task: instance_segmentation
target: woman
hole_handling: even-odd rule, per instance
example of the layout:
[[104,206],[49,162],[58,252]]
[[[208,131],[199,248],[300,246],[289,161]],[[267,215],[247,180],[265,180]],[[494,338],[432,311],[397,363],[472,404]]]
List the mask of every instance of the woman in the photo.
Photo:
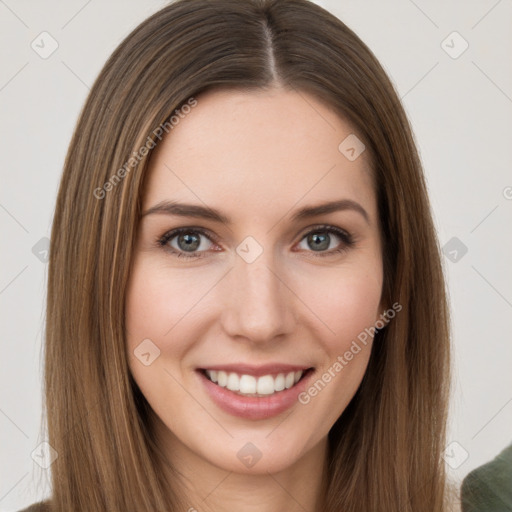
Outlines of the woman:
[[141,24],[116,49],[94,84],[71,141],[57,201],[51,240],[47,314],[46,385],[49,442],[59,455],[52,466],[53,496],[43,505],[52,511],[249,510],[448,511],[449,494],[441,455],[444,448],[449,376],[449,320],[441,262],[423,174],[408,121],[393,86],[373,54],[358,37],[337,18],[307,0],[177,0]]

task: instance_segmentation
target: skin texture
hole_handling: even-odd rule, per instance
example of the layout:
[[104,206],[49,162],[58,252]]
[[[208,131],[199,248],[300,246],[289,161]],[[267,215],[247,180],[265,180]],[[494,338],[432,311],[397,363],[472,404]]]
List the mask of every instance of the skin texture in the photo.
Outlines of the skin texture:
[[[231,225],[195,218],[182,218],[157,212],[141,218],[126,302],[127,344],[131,373],[155,413],[154,424],[163,453],[183,473],[182,489],[190,506],[200,510],[318,510],[324,482],[328,432],[356,392],[366,369],[372,340],[307,404],[296,403],[281,415],[260,421],[238,418],[219,409],[206,392],[195,369],[211,365],[234,363],[263,364],[273,362],[313,366],[319,379],[364,329],[374,325],[384,310],[381,297],[383,277],[380,233],[377,205],[366,152],[351,162],[337,148],[352,131],[350,125],[311,95],[277,88],[258,92],[214,91],[197,97],[198,104],[154,150],[143,198],[143,212],[162,201],[187,202],[218,209],[232,219]],[[201,234],[198,250],[204,257],[192,259],[179,258],[157,242],[166,232],[179,227],[200,227],[212,234],[211,240]],[[339,211],[293,222],[291,218],[296,209],[338,199],[353,199],[367,211],[369,222],[355,210]],[[331,251],[346,244],[333,233],[328,248],[317,252],[306,236],[320,223],[338,227],[352,234],[355,244],[339,254]],[[248,235],[254,238],[264,251],[254,262],[248,264],[235,250]],[[151,339],[161,354],[147,367],[133,353],[144,339]],[[251,469],[243,466],[236,454],[247,442],[253,443],[263,456]],[[184,253],[178,235],[166,243]]]

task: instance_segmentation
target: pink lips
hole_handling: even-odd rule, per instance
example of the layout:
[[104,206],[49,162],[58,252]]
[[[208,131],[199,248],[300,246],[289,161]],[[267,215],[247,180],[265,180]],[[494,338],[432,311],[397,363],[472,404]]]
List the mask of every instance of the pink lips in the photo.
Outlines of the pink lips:
[[[238,364],[234,365],[210,366],[203,369],[198,369],[197,373],[207,393],[214,403],[225,412],[238,417],[253,420],[265,419],[279,415],[298,402],[298,395],[306,389],[313,373],[313,369],[302,366],[275,364],[259,366]],[[264,375],[271,375],[295,371],[304,370],[304,374],[300,380],[290,388],[267,396],[257,397],[240,395],[226,388],[221,387],[209,380],[204,373],[205,369],[252,375],[256,377]]]

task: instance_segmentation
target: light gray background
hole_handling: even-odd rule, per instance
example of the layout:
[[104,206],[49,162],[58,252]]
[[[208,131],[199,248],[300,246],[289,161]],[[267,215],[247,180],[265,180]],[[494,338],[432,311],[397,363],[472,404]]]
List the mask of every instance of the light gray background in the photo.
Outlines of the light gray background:
[[[512,350],[510,328],[512,308],[512,147],[512,73],[510,56],[512,51],[512,3],[508,0],[463,1],[451,2],[418,0],[362,1],[331,0],[319,3],[338,16],[369,45],[392,78],[409,114],[423,161],[440,241],[443,246],[454,236],[468,251],[455,262],[443,256],[450,292],[453,331],[455,376],[449,439],[446,461],[452,477],[459,482],[470,470],[496,456],[512,439]],[[55,198],[65,153],[78,115],[91,85],[110,53],[137,24],[164,5],[166,1],[0,0],[0,105],[1,113],[0,151],[1,157],[0,222],[2,233],[0,296],[2,346],[0,364],[0,511],[14,511],[47,495],[50,469],[43,470],[33,461],[46,434],[40,432],[42,362],[41,357],[46,271],[43,237],[49,237]],[[43,30],[49,32],[60,46],[48,59],[42,59],[30,46]],[[455,53],[464,47],[453,31],[457,31],[470,47],[456,59],[444,50]]]

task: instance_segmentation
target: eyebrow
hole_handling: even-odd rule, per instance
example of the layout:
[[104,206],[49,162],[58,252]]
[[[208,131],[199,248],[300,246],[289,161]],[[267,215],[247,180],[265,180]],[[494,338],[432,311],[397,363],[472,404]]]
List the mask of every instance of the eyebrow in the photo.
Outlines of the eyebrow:
[[[181,203],[169,201],[162,201],[142,213],[141,217],[153,214],[162,214],[205,219],[229,225],[232,223],[230,218],[216,209],[195,204]],[[321,215],[339,211],[350,210],[357,212],[362,215],[366,222],[370,224],[369,216],[365,209],[358,203],[349,199],[343,199],[335,201],[325,202],[317,205],[304,207],[296,211],[292,217],[292,221],[297,221]]]

